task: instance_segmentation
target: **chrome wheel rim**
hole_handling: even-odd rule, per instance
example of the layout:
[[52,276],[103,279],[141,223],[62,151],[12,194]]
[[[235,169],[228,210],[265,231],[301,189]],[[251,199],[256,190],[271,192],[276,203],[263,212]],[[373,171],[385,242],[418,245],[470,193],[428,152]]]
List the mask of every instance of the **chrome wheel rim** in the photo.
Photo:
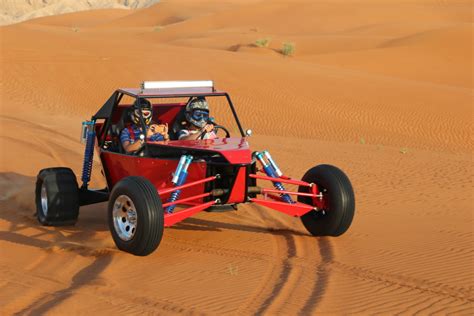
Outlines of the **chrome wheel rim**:
[[127,241],[131,240],[134,236],[136,231],[137,221],[137,214],[136,209],[132,201],[127,195],[121,195],[116,198],[113,209],[113,222],[115,231],[121,240]]
[[44,182],[43,181],[41,188],[41,206],[43,214],[46,217],[48,213],[48,199],[46,187]]

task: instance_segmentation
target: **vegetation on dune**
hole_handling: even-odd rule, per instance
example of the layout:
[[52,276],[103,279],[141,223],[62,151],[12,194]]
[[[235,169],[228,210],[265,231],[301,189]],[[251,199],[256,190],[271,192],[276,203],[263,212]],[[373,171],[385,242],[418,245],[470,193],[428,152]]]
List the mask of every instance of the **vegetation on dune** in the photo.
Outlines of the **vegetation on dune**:
[[268,47],[271,40],[270,38],[261,38],[263,39],[258,39],[255,41],[255,45],[258,47],[265,48],[263,47]]
[[283,48],[282,46],[281,53],[285,56],[292,56],[294,54],[295,48],[295,47],[294,43],[286,42],[287,43],[283,43]]

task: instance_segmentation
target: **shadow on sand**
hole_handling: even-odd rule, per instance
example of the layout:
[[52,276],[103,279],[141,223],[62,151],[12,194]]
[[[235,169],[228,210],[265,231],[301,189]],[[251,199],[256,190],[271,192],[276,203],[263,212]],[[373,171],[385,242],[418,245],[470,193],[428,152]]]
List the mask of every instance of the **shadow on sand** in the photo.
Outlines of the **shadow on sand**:
[[[8,231],[0,231],[0,240],[29,246],[49,251],[55,247],[76,253],[80,255],[94,258],[93,262],[83,268],[74,275],[69,286],[56,292],[47,294],[16,314],[43,314],[56,306],[73,295],[74,291],[92,282],[99,277],[111,262],[115,251],[110,249],[100,249],[87,246],[97,232],[108,231],[108,226],[106,216],[106,203],[82,207],[80,211],[80,219],[75,226],[57,227],[44,227],[39,224],[34,215],[34,203],[18,203],[25,199],[34,200],[34,194],[35,178],[13,173],[0,173],[0,191],[5,188],[20,187],[17,191],[9,189],[8,193],[0,199],[0,219],[10,223]],[[286,257],[282,263],[283,268],[280,276],[271,293],[260,305],[256,313],[261,314],[265,313],[282,290],[290,275],[292,267],[292,259],[297,256],[294,236],[309,236],[298,231],[289,229],[274,229],[237,223],[230,223],[197,218],[189,218],[169,229],[176,230],[209,231],[233,230],[237,231],[272,235],[285,241],[287,252]],[[334,255],[330,241],[326,238],[318,238],[314,245],[315,251],[319,251],[322,261],[316,264],[316,281],[312,290],[301,310],[303,314],[312,314],[324,295],[329,279],[329,270],[327,266],[333,261]],[[33,228],[39,232],[33,235],[26,236],[20,232],[27,228]]]

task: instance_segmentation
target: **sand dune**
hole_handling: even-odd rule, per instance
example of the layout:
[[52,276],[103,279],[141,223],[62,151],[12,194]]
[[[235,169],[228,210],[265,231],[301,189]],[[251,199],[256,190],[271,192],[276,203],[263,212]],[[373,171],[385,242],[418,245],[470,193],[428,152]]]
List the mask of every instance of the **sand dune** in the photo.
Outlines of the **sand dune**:
[[[38,18],[0,28],[0,107],[0,281],[1,314],[80,314],[93,310],[100,314],[124,313],[195,314],[396,314],[473,314],[472,130],[472,19],[469,1],[393,0],[376,2],[358,1],[208,1],[172,0],[139,10],[104,9]],[[79,143],[80,122],[94,113],[116,87],[134,87],[144,80],[206,79],[211,77],[219,88],[229,90],[245,128],[253,128],[255,135],[249,140],[254,149],[269,149],[285,173],[300,178],[308,168],[321,163],[335,164],[347,172],[356,190],[357,212],[352,228],[339,238],[310,238],[298,220],[257,206],[242,205],[237,212],[199,214],[166,231],[158,251],[142,259],[117,251],[107,228],[105,203],[82,208],[79,222],[73,227],[42,227],[34,217],[34,186],[37,170],[50,166],[69,166],[79,175],[83,148]],[[293,42],[296,50],[293,57],[283,57],[280,51],[283,42]],[[97,188],[104,185],[97,160],[92,185]],[[256,39],[270,38],[268,48],[255,47]],[[223,122],[230,122],[225,112],[215,107],[214,112]]]
[[136,9],[150,6],[158,2],[158,0],[111,0],[113,1],[107,0],[0,0],[0,25],[10,24],[46,16],[51,16],[79,11],[110,8],[121,9]]

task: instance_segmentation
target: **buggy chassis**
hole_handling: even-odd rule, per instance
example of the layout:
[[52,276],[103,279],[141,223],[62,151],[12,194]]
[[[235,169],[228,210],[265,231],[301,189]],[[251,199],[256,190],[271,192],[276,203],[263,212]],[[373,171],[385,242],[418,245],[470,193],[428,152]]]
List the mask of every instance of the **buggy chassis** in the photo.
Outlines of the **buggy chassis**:
[[[149,88],[145,82],[140,89],[117,89],[91,119],[83,123],[82,140],[86,143],[80,188],[70,168],[50,168],[41,170],[38,175],[36,190],[37,218],[43,225],[62,225],[73,224],[77,221],[79,206],[109,201],[108,210],[109,226],[114,240],[118,248],[136,255],[147,255],[156,249],[160,243],[164,227],[169,227],[201,211],[219,211],[223,208],[234,209],[241,203],[255,203],[295,217],[301,217],[303,224],[313,236],[338,236],[345,232],[351,224],[355,209],[354,194],[349,179],[340,169],[329,165],[321,165],[311,168],[300,181],[284,175],[268,151],[251,152],[247,142],[250,131],[244,132],[228,92],[214,90],[213,82],[196,82],[192,87],[177,81],[174,87],[169,87],[173,82],[155,82],[159,87],[153,87]],[[178,140],[151,142],[146,140],[140,155],[132,155],[124,153],[119,140],[119,131],[123,128],[129,106],[120,102],[125,95],[132,98],[163,99],[189,99],[196,97],[225,97],[238,127],[239,137],[226,137],[209,140]],[[179,103],[153,104],[153,112],[159,120],[173,126],[173,134],[187,102]],[[89,186],[94,151],[99,154],[108,187],[100,190],[91,190]],[[285,186],[297,186],[297,190],[286,189]],[[144,119],[140,117],[141,127],[145,130]]]

